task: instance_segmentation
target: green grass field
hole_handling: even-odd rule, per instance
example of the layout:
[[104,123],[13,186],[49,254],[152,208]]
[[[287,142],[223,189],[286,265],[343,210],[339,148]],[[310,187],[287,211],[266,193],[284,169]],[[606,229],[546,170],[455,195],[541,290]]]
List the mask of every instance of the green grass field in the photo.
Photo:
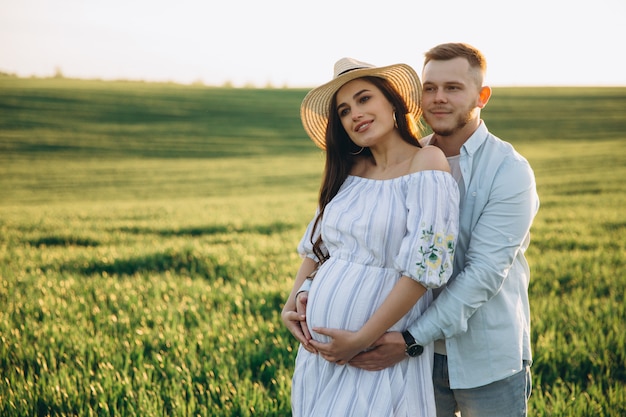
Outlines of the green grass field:
[[[225,89],[164,84],[0,77],[0,416],[290,416],[290,381],[297,344],[282,325],[279,314],[300,261],[294,249],[315,208],[323,156],[306,137],[299,120],[299,105],[306,90]],[[626,282],[626,184],[626,88],[497,88],[482,116],[493,133],[513,143],[530,161],[536,174],[542,205],[535,222],[528,257],[533,273],[530,287],[534,354],[532,416],[626,416],[626,312],[624,297]]]

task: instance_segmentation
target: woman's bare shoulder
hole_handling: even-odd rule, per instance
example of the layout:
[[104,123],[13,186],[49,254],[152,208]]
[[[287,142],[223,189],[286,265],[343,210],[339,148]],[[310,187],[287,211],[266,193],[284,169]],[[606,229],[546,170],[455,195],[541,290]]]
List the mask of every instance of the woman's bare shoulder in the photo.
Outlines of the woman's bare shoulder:
[[450,168],[444,153],[437,146],[427,145],[419,150],[414,156],[411,166],[411,171],[415,172],[427,170],[439,170],[447,172],[450,172]]

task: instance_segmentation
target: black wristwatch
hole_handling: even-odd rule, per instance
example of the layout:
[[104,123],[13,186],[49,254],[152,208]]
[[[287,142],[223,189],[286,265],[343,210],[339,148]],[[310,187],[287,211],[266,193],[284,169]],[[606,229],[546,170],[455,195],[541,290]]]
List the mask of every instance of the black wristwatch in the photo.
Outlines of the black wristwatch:
[[408,330],[401,333],[403,337],[406,345],[406,349],[405,351],[408,356],[412,357],[416,357],[422,354],[424,349],[422,345],[417,344],[416,340],[414,338]]

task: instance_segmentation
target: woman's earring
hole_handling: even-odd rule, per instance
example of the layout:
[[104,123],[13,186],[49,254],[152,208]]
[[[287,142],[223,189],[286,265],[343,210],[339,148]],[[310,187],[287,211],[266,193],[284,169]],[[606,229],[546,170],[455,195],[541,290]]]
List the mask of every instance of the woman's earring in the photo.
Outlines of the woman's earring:
[[396,118],[396,113],[395,110],[392,114],[394,122],[394,126],[397,130],[398,128],[398,126]]
[[350,152],[351,155],[357,155],[361,153],[364,149],[364,147],[360,147],[362,148],[359,151],[355,152]]

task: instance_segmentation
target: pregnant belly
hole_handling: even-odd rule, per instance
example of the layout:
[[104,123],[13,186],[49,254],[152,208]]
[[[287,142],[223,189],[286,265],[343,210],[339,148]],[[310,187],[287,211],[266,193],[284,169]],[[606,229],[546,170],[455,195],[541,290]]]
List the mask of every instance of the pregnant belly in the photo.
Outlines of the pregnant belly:
[[[360,329],[382,303],[398,279],[398,274],[395,270],[368,267],[336,261],[331,265],[325,264],[316,276],[310,291],[307,307],[307,323],[315,340],[328,342],[329,338],[311,331],[313,327],[321,327],[341,329],[353,331]],[[413,315],[409,313],[394,329],[408,318]]]

